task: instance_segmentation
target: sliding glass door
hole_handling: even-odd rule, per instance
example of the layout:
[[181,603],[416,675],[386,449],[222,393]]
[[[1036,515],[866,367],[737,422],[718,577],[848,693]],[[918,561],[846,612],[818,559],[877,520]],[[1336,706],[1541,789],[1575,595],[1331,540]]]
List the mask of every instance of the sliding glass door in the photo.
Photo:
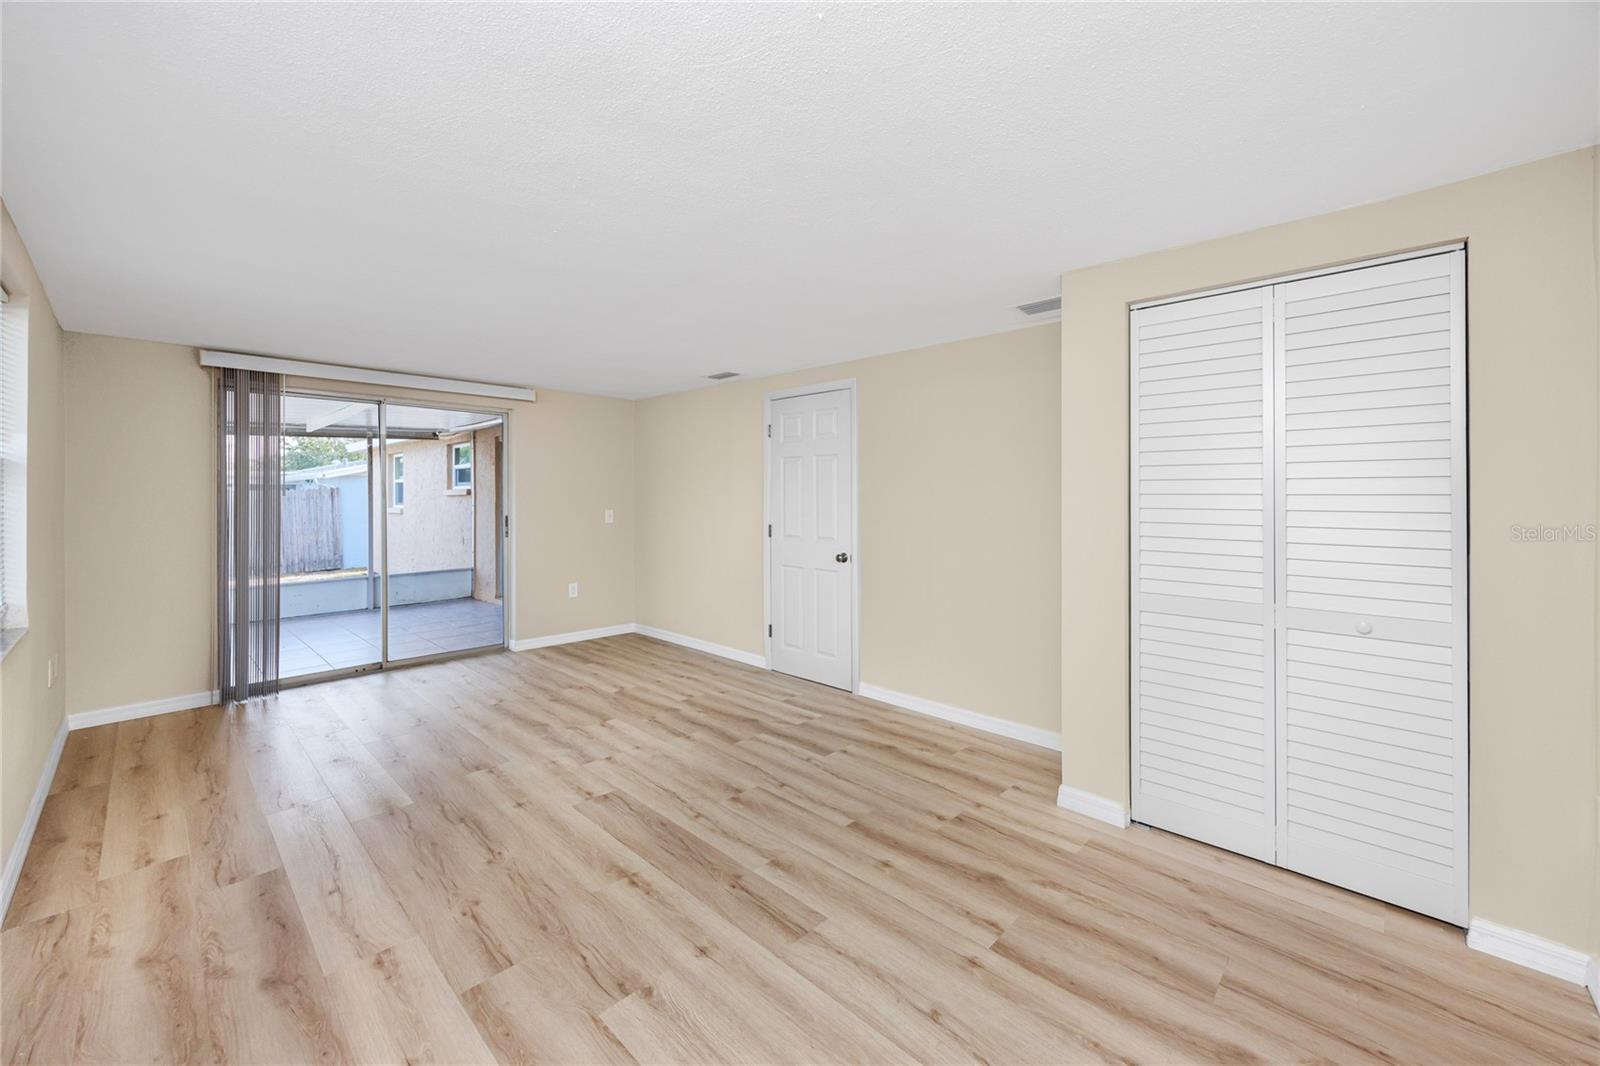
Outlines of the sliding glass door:
[[380,421],[380,403],[291,393],[284,398],[280,612],[280,676],[287,680],[376,666],[382,663],[380,532],[371,497]]
[[384,477],[386,545],[383,579],[387,590],[386,647],[388,661],[414,660],[504,644],[504,615],[500,576],[503,522],[497,468],[504,434],[503,417],[473,411],[395,404],[386,405]]
[[402,404],[381,400],[290,392],[283,402],[280,615],[280,675],[289,684],[505,645],[503,464],[505,428],[501,413]]

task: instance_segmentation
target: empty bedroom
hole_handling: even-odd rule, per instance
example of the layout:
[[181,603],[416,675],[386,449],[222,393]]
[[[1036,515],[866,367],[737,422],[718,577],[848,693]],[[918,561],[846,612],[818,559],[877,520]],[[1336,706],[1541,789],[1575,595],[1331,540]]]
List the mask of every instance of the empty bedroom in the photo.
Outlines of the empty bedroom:
[[1600,3],[0,3],[0,1059],[7,1063],[1533,1063],[1600,1063]]

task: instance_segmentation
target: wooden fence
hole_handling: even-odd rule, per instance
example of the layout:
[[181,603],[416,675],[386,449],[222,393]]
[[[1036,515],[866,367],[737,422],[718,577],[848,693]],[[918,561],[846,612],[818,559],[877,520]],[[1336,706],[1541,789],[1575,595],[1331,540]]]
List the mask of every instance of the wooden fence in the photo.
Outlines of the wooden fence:
[[318,486],[309,488],[298,488],[282,493],[281,555],[283,574],[288,575],[341,569],[343,562],[339,487]]

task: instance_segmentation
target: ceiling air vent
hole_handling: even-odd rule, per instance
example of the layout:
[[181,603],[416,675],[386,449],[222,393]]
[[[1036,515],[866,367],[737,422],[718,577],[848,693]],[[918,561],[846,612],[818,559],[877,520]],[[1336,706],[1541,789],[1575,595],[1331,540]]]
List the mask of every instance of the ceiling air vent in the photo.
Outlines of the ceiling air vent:
[[1026,315],[1033,316],[1060,311],[1062,299],[1058,296],[1053,298],[1017,305],[1016,309]]
[[708,379],[719,381],[728,379],[739,376],[738,372],[726,371],[719,372],[707,375]]

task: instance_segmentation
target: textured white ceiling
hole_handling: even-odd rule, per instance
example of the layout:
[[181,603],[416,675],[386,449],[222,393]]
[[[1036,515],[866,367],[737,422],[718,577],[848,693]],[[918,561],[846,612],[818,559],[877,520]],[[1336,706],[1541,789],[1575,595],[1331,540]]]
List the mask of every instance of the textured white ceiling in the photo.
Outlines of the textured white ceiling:
[[636,397],[690,387],[723,368],[754,376],[1025,325],[1012,305],[1056,294],[1061,270],[1399,194],[1596,142],[1598,9],[1593,5],[909,6],[6,4],[3,21],[3,192],[67,329]]

